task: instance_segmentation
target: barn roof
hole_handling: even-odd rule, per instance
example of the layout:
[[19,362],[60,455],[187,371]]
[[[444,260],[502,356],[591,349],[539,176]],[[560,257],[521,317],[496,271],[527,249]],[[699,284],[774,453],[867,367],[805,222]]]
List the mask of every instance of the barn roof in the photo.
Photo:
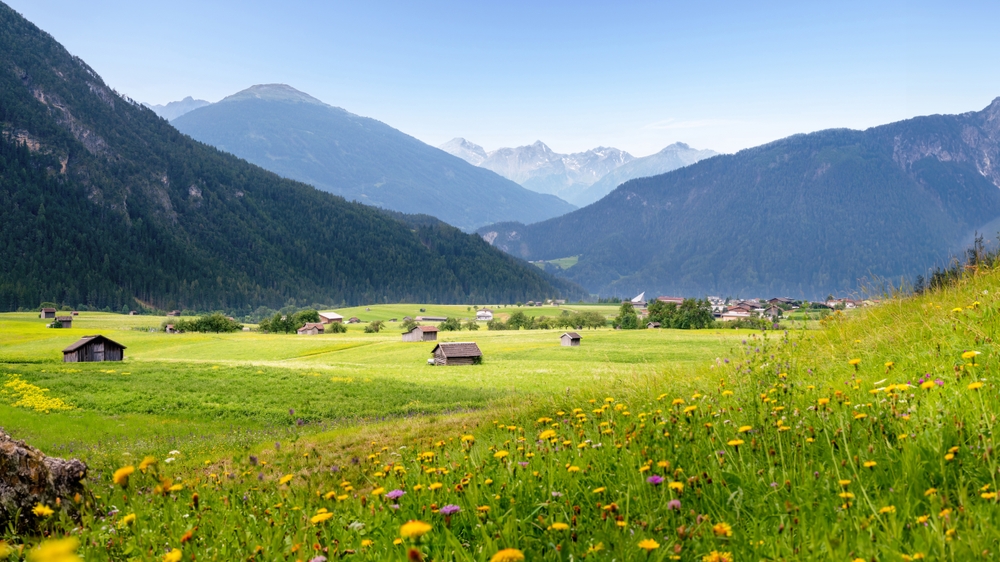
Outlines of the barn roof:
[[54,308],[43,308],[42,307],[41,312],[56,312],[56,309]]
[[327,311],[323,312],[319,312],[319,316],[329,319],[343,319],[343,316],[335,312],[331,311]]
[[65,321],[72,321],[72,316],[57,316],[55,319],[60,322]]
[[77,350],[87,344],[93,341],[102,340],[108,343],[111,343],[123,349],[126,349],[126,347],[102,335],[94,335],[90,336],[85,336],[76,342],[64,349],[62,353],[69,353]]
[[411,333],[415,331],[428,332],[438,332],[439,328],[432,326],[417,326],[413,327],[405,333]]
[[447,358],[476,357],[481,357],[482,353],[475,342],[449,342],[447,343],[438,343],[432,351],[434,354],[440,349],[443,355]]
[[560,337],[569,337],[572,339],[582,339],[581,335],[575,332],[566,332]]

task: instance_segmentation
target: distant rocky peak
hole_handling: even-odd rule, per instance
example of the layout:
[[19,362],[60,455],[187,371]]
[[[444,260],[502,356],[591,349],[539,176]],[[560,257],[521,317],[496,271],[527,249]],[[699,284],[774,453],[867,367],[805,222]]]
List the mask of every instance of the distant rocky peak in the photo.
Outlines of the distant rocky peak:
[[325,103],[286,84],[263,84],[259,85],[255,85],[227,97],[218,103],[256,99],[268,101],[278,101],[283,102],[306,103],[327,106]]

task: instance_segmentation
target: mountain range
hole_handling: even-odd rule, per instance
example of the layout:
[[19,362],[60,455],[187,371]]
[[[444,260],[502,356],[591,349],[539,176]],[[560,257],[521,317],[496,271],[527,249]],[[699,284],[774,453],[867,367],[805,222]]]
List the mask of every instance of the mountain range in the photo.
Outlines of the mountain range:
[[[90,66],[4,4],[0,3],[0,264],[0,310],[37,307],[40,301],[118,309],[142,304],[168,309],[247,311],[258,306],[280,307],[290,303],[357,304],[379,302],[509,302],[550,297],[581,298],[582,290],[490,247],[476,235],[465,233],[429,216],[397,214],[355,203],[267,171],[187,137],[149,109],[111,89]],[[353,123],[389,135],[392,131],[369,120]],[[431,149],[467,167],[463,161]]]
[[158,115],[169,121],[193,110],[210,104],[211,102],[193,99],[191,96],[187,96],[183,100],[171,102],[163,105],[152,105],[143,103],[143,105],[154,111]]
[[637,158],[617,148],[599,147],[584,152],[569,154],[557,154],[541,141],[515,148],[501,148],[491,152],[463,138],[456,138],[440,146],[441,149],[470,163],[493,171],[534,191],[553,194],[578,206],[585,206],[598,200],[628,179],[664,173],[717,154],[710,150],[696,150],[683,143],[676,143],[651,156]]
[[569,269],[548,268],[598,294],[631,295],[644,291],[661,294],[701,295],[823,297],[829,293],[855,289],[867,279],[899,279],[926,273],[929,266],[942,265],[979,231],[991,239],[1000,225],[1000,97],[981,112],[919,117],[862,131],[837,129],[798,135],[729,155],[715,156],[665,174],[627,181],[601,200],[567,215],[534,224],[496,224],[478,231],[494,245],[528,260],[550,260],[578,255],[578,261]]
[[195,139],[230,153],[285,177],[297,180],[348,199],[395,211],[430,215],[468,231],[493,222],[512,220],[534,222],[563,214],[576,208],[553,195],[541,194],[424,143],[381,122],[328,105],[309,95],[282,84],[256,85],[215,103],[188,112],[170,121],[177,129]]

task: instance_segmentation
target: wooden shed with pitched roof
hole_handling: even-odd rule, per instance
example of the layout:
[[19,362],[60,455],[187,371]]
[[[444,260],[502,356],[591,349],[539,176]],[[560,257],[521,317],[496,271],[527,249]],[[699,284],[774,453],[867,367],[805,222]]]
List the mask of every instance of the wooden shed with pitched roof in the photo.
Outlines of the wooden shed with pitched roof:
[[482,353],[477,344],[473,342],[441,342],[432,350],[434,365],[476,365],[481,363],[482,359]]
[[126,347],[102,335],[83,336],[84,337],[63,350],[64,362],[87,362],[120,361],[124,360],[124,351]]
[[415,326],[408,331],[402,334],[402,340],[408,342],[432,341],[436,341],[439,328],[432,326]]
[[562,346],[580,346],[582,336],[575,332],[565,332],[560,338]]

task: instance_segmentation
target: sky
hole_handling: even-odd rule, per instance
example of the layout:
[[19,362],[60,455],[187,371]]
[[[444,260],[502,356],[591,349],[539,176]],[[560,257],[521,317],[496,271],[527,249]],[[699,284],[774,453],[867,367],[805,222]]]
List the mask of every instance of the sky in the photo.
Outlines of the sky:
[[837,127],[862,129],[919,115],[979,111],[1000,95],[996,56],[1000,51],[1000,2],[851,1],[831,2],[628,2],[550,1],[378,2],[213,0],[157,2],[114,0],[3,0],[92,66],[112,88],[139,101],[160,104],[190,96],[213,102],[257,83],[286,83],[329,104],[380,120],[433,146],[461,136],[490,150],[542,141],[558,152],[575,152],[610,145],[640,156],[651,154],[676,141],[729,153],[794,134]]

